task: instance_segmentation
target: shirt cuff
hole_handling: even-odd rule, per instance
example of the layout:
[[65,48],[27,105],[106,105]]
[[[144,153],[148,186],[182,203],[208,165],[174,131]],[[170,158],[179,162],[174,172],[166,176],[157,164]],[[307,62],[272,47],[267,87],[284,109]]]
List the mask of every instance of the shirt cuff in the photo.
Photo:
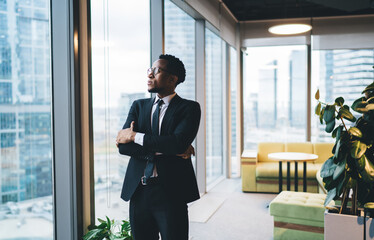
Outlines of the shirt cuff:
[[144,135],[146,134],[137,132],[135,136],[135,138],[134,143],[138,144],[142,146],[143,146]]

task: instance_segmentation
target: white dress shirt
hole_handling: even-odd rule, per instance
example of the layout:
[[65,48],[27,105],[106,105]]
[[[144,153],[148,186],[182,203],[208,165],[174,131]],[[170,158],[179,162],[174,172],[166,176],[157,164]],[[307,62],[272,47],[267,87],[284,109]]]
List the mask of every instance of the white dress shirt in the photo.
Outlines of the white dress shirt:
[[[173,94],[167,96],[163,98],[160,99],[163,100],[164,104],[161,105],[160,113],[159,118],[159,133],[160,135],[162,122],[165,115],[167,109],[172,99],[176,94],[177,93],[173,93]],[[142,146],[143,146],[144,136],[146,134],[137,132],[135,136],[135,138],[134,143],[138,144]],[[154,113],[156,109],[158,104],[157,102],[160,98],[156,94],[155,100],[153,104],[150,122],[151,120],[151,127],[152,125],[153,113]],[[150,177],[156,177],[158,176],[157,171],[156,164],[153,170],[153,175]],[[162,155],[162,153],[157,153],[156,151],[155,155]]]

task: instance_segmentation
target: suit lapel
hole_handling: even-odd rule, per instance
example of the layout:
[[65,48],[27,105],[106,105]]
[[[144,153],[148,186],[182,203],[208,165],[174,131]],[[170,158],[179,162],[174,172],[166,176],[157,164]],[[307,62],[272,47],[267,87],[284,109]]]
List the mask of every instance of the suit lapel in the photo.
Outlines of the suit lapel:
[[178,95],[175,95],[171,101],[167,109],[164,117],[162,121],[161,128],[161,134],[159,135],[165,135],[167,128],[174,114],[174,113],[178,107],[178,105],[181,99]]
[[150,101],[148,101],[147,105],[146,103],[144,115],[146,124],[146,133],[150,133],[151,131],[151,114],[153,105],[155,98],[155,97],[151,98],[150,97]]

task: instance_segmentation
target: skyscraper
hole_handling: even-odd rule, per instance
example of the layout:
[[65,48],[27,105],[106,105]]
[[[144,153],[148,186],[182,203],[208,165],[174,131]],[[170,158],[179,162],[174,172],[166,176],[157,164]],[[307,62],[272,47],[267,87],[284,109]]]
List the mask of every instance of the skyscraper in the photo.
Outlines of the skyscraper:
[[51,122],[50,48],[49,1],[43,0],[36,1],[0,1],[0,118],[1,122],[0,129],[0,204],[11,201],[16,202],[39,197],[52,195],[52,167]]

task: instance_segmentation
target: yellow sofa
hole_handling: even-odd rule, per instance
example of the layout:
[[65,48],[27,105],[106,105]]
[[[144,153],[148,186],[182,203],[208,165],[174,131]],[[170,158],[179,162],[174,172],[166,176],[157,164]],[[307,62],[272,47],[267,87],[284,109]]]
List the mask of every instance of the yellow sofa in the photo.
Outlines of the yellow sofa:
[[[252,152],[244,151],[241,158],[242,187],[242,191],[247,192],[271,192],[275,193],[279,192],[279,185],[278,181],[279,171],[279,163],[268,159],[268,154],[276,152],[295,152],[312,153],[318,155],[318,159],[314,162],[307,162],[307,191],[316,193],[319,192],[318,184],[316,178],[316,173],[321,167],[324,161],[328,159],[332,154],[333,143],[311,143],[309,142],[299,143],[263,142],[258,144],[258,149],[257,154]],[[299,187],[299,191],[303,189],[303,164],[298,164]],[[286,181],[287,175],[287,164],[283,164],[282,172],[283,180],[283,190],[287,190],[287,185]],[[294,164],[291,162],[291,190],[294,190]]]

